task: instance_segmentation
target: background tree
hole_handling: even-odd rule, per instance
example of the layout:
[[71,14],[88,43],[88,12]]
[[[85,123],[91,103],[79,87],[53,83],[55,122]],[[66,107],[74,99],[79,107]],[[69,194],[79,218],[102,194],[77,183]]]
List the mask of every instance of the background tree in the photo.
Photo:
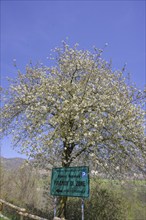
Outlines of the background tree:
[[2,176],[1,183],[1,198],[9,202],[11,202],[18,206],[25,207],[29,204],[31,208],[32,207],[36,207],[38,203],[38,196],[39,196],[37,191],[38,183],[38,176],[37,171],[32,169],[32,167],[28,166],[24,165],[26,166],[23,166],[18,169],[9,169],[11,170],[4,169],[2,166],[2,171],[1,178]]
[[[72,163],[76,163],[80,159],[86,163],[95,163],[98,169],[111,174],[120,173],[125,173],[131,169],[143,169],[145,156],[144,135],[144,111],[141,109],[144,101],[144,93],[136,89],[133,85],[127,84],[122,71],[113,71],[111,65],[101,58],[102,51],[95,48],[93,53],[86,51],[77,49],[77,44],[72,49],[63,41],[63,47],[55,49],[55,63],[50,67],[44,66],[26,67],[26,73],[22,73],[18,70],[18,77],[14,80],[12,80],[9,88],[6,92],[1,114],[1,130],[4,135],[13,134],[15,146],[19,145],[21,152],[32,158],[37,158],[40,164],[45,166],[50,163],[60,166],[67,167]],[[58,216],[63,216],[67,197],[62,199],[62,208]]]

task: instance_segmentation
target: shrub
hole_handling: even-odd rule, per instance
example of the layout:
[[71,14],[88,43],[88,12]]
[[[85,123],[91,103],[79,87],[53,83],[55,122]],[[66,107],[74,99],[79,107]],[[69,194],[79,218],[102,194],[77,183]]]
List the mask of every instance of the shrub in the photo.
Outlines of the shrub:
[[[123,199],[116,193],[106,188],[104,188],[100,185],[96,185],[91,191],[91,194],[89,200],[85,200],[85,219],[92,220],[122,220],[126,219],[125,208]],[[73,220],[77,219],[80,220],[81,218],[81,199],[73,198],[68,200],[67,215],[67,219]]]

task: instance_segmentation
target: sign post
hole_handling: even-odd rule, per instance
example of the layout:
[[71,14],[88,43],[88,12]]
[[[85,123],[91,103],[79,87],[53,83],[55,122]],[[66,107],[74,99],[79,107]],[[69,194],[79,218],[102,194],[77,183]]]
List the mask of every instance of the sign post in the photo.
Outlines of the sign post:
[[84,199],[82,199],[81,209],[82,211],[82,220],[84,220]]
[[52,169],[51,188],[51,195],[56,196],[78,197],[87,198],[89,197],[89,168],[85,166],[83,167],[76,167],[58,168],[54,168]]
[[54,219],[56,216],[56,208],[57,198],[55,196],[54,201]]
[[[89,167],[85,166],[81,166],[83,167],[79,167],[55,168],[52,169],[51,186],[51,195],[56,197],[57,196],[76,197],[80,197],[82,198],[81,207],[82,216],[82,220],[84,220],[84,198],[88,198],[89,196]],[[54,218],[56,215],[56,199],[55,197],[54,204]]]

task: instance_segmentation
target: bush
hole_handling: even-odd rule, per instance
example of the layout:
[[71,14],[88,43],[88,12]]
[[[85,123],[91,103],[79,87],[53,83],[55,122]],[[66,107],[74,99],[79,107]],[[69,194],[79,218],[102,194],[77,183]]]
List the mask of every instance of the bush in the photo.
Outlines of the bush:
[[[85,200],[85,219],[92,220],[122,220],[126,219],[125,208],[123,199],[117,194],[112,191],[108,189],[104,188],[99,184],[99,186],[97,185],[91,190],[91,194],[89,200]],[[81,218],[81,199],[74,198],[68,200],[67,211],[67,219],[73,220],[77,219],[80,220]]]

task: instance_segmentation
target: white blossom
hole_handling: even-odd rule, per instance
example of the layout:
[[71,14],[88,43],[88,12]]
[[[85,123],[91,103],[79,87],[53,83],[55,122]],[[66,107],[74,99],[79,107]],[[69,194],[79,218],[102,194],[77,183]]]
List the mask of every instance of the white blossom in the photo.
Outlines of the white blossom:
[[[97,165],[102,169],[112,172],[120,172],[128,168],[133,170],[133,167],[144,167],[145,156],[144,117],[144,112],[143,108],[144,100],[144,93],[138,90],[133,86],[127,85],[121,71],[114,71],[101,56],[101,51],[95,49],[93,55],[90,51],[78,50],[76,45],[72,48],[64,42],[62,48],[56,48],[51,53],[55,52],[56,65],[51,67],[41,66],[37,68],[26,67],[26,74],[18,72],[18,77],[12,81],[10,87],[6,93],[2,90],[4,104],[1,108],[1,131],[3,135],[14,134],[14,140],[23,152],[32,157],[36,157],[38,153],[44,158],[51,162],[58,158],[57,163],[64,165],[69,165],[72,163],[78,163],[87,159],[87,155],[89,154],[90,163]],[[63,157],[64,151],[69,154]],[[79,160],[75,159],[78,155]]]

